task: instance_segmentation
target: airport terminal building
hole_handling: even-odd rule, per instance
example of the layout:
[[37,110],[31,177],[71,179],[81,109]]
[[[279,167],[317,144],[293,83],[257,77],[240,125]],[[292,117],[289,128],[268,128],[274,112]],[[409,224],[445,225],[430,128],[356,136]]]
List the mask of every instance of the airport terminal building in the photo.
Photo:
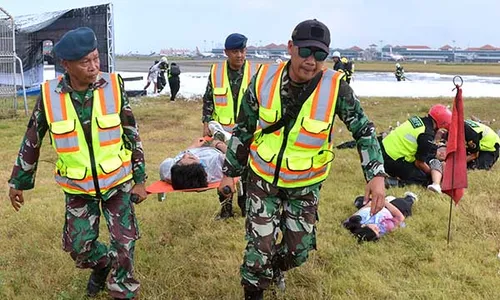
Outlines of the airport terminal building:
[[[422,45],[397,46],[387,45],[382,47],[372,44],[368,48],[363,49],[357,46],[345,49],[334,48],[330,50],[330,56],[335,51],[339,51],[341,55],[353,60],[404,61],[428,61],[451,62],[483,62],[500,63],[500,48],[489,45],[485,45],[477,48],[469,48],[463,49],[446,45],[436,49]],[[249,46],[247,49],[247,56],[252,57],[275,59],[287,54],[287,45],[283,44],[271,44],[260,47]],[[220,48],[215,48],[211,50],[215,55],[222,56],[224,49]]]

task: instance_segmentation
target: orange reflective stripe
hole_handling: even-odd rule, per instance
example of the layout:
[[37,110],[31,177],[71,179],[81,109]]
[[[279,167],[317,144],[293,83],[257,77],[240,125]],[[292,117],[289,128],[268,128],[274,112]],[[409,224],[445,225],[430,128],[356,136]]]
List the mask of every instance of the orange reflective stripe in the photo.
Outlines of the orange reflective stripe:
[[101,113],[104,115],[105,115],[107,111],[106,106],[106,100],[104,90],[104,88],[100,88],[97,90],[99,95],[99,100],[101,109]]
[[320,80],[315,90],[314,94],[313,103],[310,114],[310,117],[313,118],[316,114],[318,99],[320,94],[319,90],[320,91],[322,84],[322,80]]
[[278,82],[280,82],[281,78],[282,71],[285,66],[285,64],[283,63],[281,63],[276,72],[273,79],[273,83],[270,90],[268,108],[271,108],[274,98],[274,93],[276,89]]
[[46,81],[44,84],[44,98],[46,103],[43,104],[46,106],[45,108],[49,116],[49,123],[51,123],[55,120],[54,119],[51,102],[50,93],[50,85],[49,81]]
[[79,146],[75,146],[77,147],[60,148],[57,149],[58,154],[59,153],[62,153],[75,152],[79,150]]
[[110,140],[102,142],[100,142],[100,145],[103,146],[111,145],[117,143],[119,143],[121,139],[122,138],[118,138],[116,139]]
[[66,94],[62,93],[59,96],[61,110],[62,116],[62,120],[67,120],[66,100]]
[[251,80],[251,64],[252,63],[248,62],[247,67],[247,82],[246,86],[248,86]]
[[119,93],[118,80],[118,75],[114,73],[101,73],[102,78],[105,79],[108,85],[101,87],[97,90],[99,97],[99,102],[102,114],[104,115],[117,113],[120,111],[119,102],[120,104],[121,94]]
[[[328,110],[330,112],[333,108],[332,106],[335,102],[336,104],[336,98],[338,95],[338,88],[337,86],[339,82],[338,79],[339,76],[342,76],[342,73],[338,72],[332,77],[332,84],[330,90],[330,99],[334,100],[333,101],[329,101],[327,112]],[[328,116],[329,115],[325,114],[325,118],[324,120],[325,122],[328,121]]]
[[[273,82],[270,91],[268,98],[269,96],[268,108],[272,107],[273,100],[274,98],[274,94],[277,84],[279,81],[281,76],[277,75],[275,75],[273,79]],[[280,72],[276,73],[279,74],[280,74]]]
[[[124,162],[123,163],[121,167],[120,167],[116,170],[110,173],[106,174],[102,174],[98,175],[98,179],[105,179],[112,176],[117,174],[123,168],[125,168],[131,165],[131,161],[126,161]],[[88,175],[90,176],[86,176],[84,179],[78,180],[75,181],[82,183],[85,183],[93,181],[93,179],[92,175]]]
[[76,131],[74,131],[69,133],[60,135],[53,134],[52,136],[58,153],[60,153],[75,152],[79,150],[78,139],[77,140],[78,135]]
[[[280,177],[280,181],[281,181],[284,183],[294,183],[298,181],[309,181],[312,179],[314,179],[323,176],[325,171],[327,167],[323,167],[319,169],[315,169],[317,173],[312,176],[308,176],[304,178],[292,178],[288,179]],[[310,175],[310,174],[316,172],[313,170],[306,170],[304,174]]]
[[[224,62],[222,66],[221,79],[221,87],[224,87],[225,83],[225,79],[226,75],[225,77],[227,71],[226,68],[227,68],[227,64],[225,63]],[[233,100],[235,100],[234,98]]]
[[118,88],[118,75],[113,73],[111,77],[112,77],[111,84],[112,82],[112,89],[114,97],[115,106],[115,110],[116,112],[120,111],[119,102],[119,100],[121,96],[119,93]]
[[[74,185],[66,183],[59,181],[58,184],[64,188],[68,188],[67,189],[80,191],[84,193],[96,193],[95,188],[91,188],[87,190],[76,185]],[[70,181],[70,183],[73,183],[75,181]]]
[[257,99],[261,99],[262,90],[264,81],[266,78],[267,73],[269,68],[269,64],[268,66],[267,64],[263,66],[260,72],[260,78],[258,84],[257,95]]
[[323,145],[324,141],[328,138],[328,134],[324,133],[315,134],[308,132],[302,128],[300,129],[300,133],[298,136],[296,141],[295,141],[294,145],[309,149],[317,149]]
[[218,87],[217,86],[216,71],[218,67],[218,64],[213,64],[215,65],[212,65],[211,75],[212,83],[214,87]]

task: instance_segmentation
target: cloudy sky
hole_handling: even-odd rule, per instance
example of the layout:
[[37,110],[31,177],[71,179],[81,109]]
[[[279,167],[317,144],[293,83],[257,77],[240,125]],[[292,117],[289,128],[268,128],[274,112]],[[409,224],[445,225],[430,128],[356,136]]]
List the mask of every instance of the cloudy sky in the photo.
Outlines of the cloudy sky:
[[[453,45],[453,39],[457,47],[478,47],[488,43],[500,48],[500,36],[498,29],[500,14],[500,0],[459,0],[453,1],[427,0],[412,1],[398,0],[350,0],[346,1],[328,0],[181,0],[114,0],[113,4],[115,19],[115,44],[117,53],[138,52],[147,53],[165,48],[186,48],[193,49],[197,46],[203,51],[222,45],[226,36],[233,32],[244,33],[249,39],[249,45],[264,45],[270,43],[287,43],[295,24],[306,19],[317,18],[330,28],[332,40],[331,48],[346,48],[355,45],[365,48],[370,44],[415,45],[426,45],[435,48],[448,44]],[[78,0],[77,5],[64,1],[18,0],[5,2],[1,6],[15,16],[107,3],[111,1],[93,0]]]

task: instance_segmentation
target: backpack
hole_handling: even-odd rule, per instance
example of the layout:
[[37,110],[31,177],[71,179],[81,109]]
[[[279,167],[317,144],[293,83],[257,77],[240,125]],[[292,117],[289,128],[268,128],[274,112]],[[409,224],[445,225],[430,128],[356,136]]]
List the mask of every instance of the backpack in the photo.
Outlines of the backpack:
[[351,72],[351,73],[353,72],[352,68],[353,70],[353,63],[350,59],[348,62],[344,64],[345,68],[345,70]]
[[181,73],[179,66],[176,64],[172,63],[170,66],[170,74],[173,76],[179,76]]

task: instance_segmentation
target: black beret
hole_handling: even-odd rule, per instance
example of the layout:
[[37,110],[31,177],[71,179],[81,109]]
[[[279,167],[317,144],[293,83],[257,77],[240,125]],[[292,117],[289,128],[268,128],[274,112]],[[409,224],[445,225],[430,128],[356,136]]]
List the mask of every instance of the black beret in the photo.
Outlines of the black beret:
[[247,48],[246,47],[247,38],[243,35],[238,33],[234,33],[229,35],[226,39],[225,44],[225,49],[230,50]]
[[87,27],[82,27],[72,30],[71,30],[64,34],[60,40],[55,44],[54,49],[55,56],[61,59],[73,61],[78,60],[84,57],[97,48],[97,39],[95,34],[93,30]]

